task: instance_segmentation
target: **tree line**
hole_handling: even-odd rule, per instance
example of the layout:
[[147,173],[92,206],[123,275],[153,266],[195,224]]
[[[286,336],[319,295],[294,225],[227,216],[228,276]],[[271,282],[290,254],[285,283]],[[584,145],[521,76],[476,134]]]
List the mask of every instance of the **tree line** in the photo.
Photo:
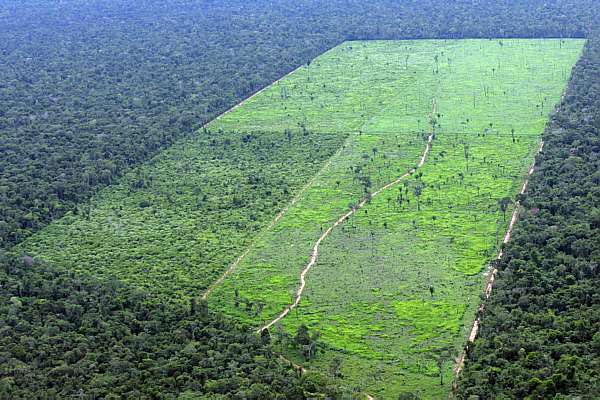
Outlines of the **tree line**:
[[[593,0],[570,3],[537,0],[517,1],[406,1],[379,0],[368,2],[334,0],[325,3],[315,0],[201,2],[144,0],[133,2],[121,0],[72,1],[6,0],[0,6],[0,247],[8,248],[51,221],[80,206],[101,187],[114,183],[123,173],[197,130],[202,124],[285,73],[345,39],[377,39],[492,37],[581,37],[599,23]],[[265,399],[350,398],[356,395],[331,386],[321,375],[302,374],[275,356],[270,344],[201,303],[159,304],[147,294],[112,279],[102,280],[66,271],[59,265],[46,265],[30,258],[16,258],[0,253],[0,398],[21,399],[40,398]],[[576,197],[578,218],[595,218],[595,225],[577,224],[575,217],[560,214],[574,231],[562,234],[570,247],[582,252],[575,260],[585,256],[587,227],[597,229],[597,214],[587,208],[589,197],[572,195],[586,187],[573,184],[577,169],[591,159],[584,144],[593,139],[577,126],[597,126],[598,117],[589,113],[593,91],[579,77],[578,88],[569,93],[582,101],[567,100],[563,124],[575,156],[565,168],[566,176],[558,166],[548,185],[552,190],[558,182],[570,188],[553,207],[563,210]],[[578,367],[595,359],[580,351],[562,362],[566,384],[583,388],[590,381]],[[557,270],[567,269],[566,283],[579,282],[588,272],[568,259]],[[595,319],[579,317],[570,343],[575,343],[578,332],[586,341]],[[490,387],[487,372],[473,384],[464,384],[464,393],[484,393]],[[315,338],[302,330],[295,340],[310,358]],[[465,382],[478,374],[475,361],[468,361]],[[598,304],[594,287],[580,286],[581,290]],[[597,352],[598,335],[587,348]],[[590,179],[598,186],[598,175],[592,173]],[[543,228],[553,234],[559,227]],[[575,307],[565,303],[573,315]]]

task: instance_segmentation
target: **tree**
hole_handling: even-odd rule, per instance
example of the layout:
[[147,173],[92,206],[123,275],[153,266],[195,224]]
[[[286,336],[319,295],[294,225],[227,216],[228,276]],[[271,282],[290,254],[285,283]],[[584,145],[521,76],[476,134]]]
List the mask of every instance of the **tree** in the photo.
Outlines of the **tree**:
[[190,315],[195,315],[197,310],[197,301],[195,297],[191,297],[190,302]]
[[437,351],[435,358],[436,365],[438,369],[438,372],[440,380],[440,386],[443,386],[444,382],[443,380],[444,370],[444,365],[451,359],[451,355],[452,349],[447,347],[446,347]]
[[289,334],[288,334],[280,323],[275,324],[276,329],[275,332],[277,344],[278,342],[281,350],[283,351],[284,347],[288,345],[289,339]]
[[264,309],[265,303],[264,301],[259,301],[261,300],[255,302],[256,309],[255,307],[255,315],[257,316],[261,314],[263,309]]
[[310,344],[302,346],[302,354],[306,361],[313,359],[316,354],[316,342],[311,342]]
[[207,299],[200,299],[199,303],[198,304],[199,314],[201,318],[206,319],[208,318],[209,314],[209,310],[208,303]]
[[301,324],[298,328],[297,333],[294,339],[295,343],[299,345],[309,345],[311,341],[308,328],[305,324]]
[[264,345],[269,345],[271,342],[271,337],[268,329],[263,329],[261,332],[260,336],[261,338],[261,343]]
[[340,378],[342,377],[341,370],[342,362],[342,358],[336,355],[332,359],[329,365],[329,373],[331,377],[336,378]]
[[464,141],[463,146],[464,157],[466,161],[466,169],[468,172],[469,168],[469,162],[468,164],[470,154],[469,153],[469,144],[465,142]]
[[417,208],[419,212],[420,210],[420,197],[422,193],[423,187],[423,185],[419,183],[417,184],[416,184],[413,190],[413,193],[417,201]]
[[512,201],[511,198],[507,197],[504,197],[498,201],[499,206],[501,211],[503,214],[503,220],[506,221],[506,212],[508,208]]

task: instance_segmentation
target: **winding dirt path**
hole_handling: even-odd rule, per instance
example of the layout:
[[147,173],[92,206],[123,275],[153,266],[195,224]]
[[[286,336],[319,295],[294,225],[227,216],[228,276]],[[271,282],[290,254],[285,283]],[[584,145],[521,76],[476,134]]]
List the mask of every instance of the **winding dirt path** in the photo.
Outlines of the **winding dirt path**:
[[[341,148],[335,153],[329,159],[319,171],[297,194],[277,215],[267,228],[260,233],[244,251],[215,282],[214,281],[203,294],[201,298],[205,301],[213,290],[221,284],[237,267],[255,245],[258,240],[265,232],[270,230],[300,198],[305,191],[329,164],[334,157],[340,153],[347,143],[347,140]],[[203,125],[202,128],[206,127],[214,121],[218,120],[225,115],[230,112],[241,106],[250,100],[286,78],[305,66],[304,63],[268,85],[255,92],[245,99],[224,111]]]
[[[457,359],[454,370],[455,374],[455,380],[463,370],[467,346],[476,339],[481,322],[485,309],[485,303],[481,303],[477,312],[477,317],[474,321],[469,335],[468,342],[459,358]],[[514,206],[512,216],[503,240],[503,244],[509,243],[513,229],[518,219],[520,203],[517,201]],[[535,169],[536,156],[543,151],[544,142],[541,139],[539,148],[529,169],[519,194],[524,194],[527,189],[529,180]],[[495,279],[498,271],[496,267],[494,266],[485,285],[485,300],[489,299],[491,295]],[[496,262],[500,260],[504,254],[502,248],[501,248],[496,258]]]
[[[296,291],[294,302],[290,304],[275,318],[268,323],[256,330],[257,334],[269,328],[281,320],[298,305],[302,298],[303,293],[306,286],[306,276],[310,269],[315,265],[319,255],[319,248],[321,244],[330,234],[336,227],[342,223],[369,202],[371,198],[375,197],[382,192],[396,185],[408,177],[415,173],[417,169],[423,166],[430,150],[432,141],[436,131],[432,128],[432,132],[429,134],[426,145],[418,165],[399,177],[395,180],[385,185],[367,197],[363,198],[360,202],[349,211],[338,218],[318,239],[313,246],[310,259],[308,263],[302,271],[300,275],[300,285]],[[436,114],[436,103],[435,98],[432,101],[432,110],[430,115]]]

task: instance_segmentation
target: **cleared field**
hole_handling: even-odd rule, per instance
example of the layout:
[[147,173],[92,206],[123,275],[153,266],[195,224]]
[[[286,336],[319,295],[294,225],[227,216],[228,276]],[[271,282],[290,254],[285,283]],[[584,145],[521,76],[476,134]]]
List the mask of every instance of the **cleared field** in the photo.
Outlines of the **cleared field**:
[[[367,171],[371,165],[372,192],[416,164],[424,146],[423,134],[435,125],[436,135],[431,153],[424,167],[406,182],[376,197],[322,242],[318,262],[308,274],[306,290],[298,308],[282,319],[282,327],[292,336],[301,324],[321,333],[320,342],[330,350],[303,364],[328,372],[333,359],[341,357],[343,378],[379,397],[394,398],[403,392],[419,392],[425,398],[444,398],[451,382],[453,361],[462,346],[479,301],[485,264],[493,257],[506,229],[511,203],[502,212],[501,199],[514,197],[536,149],[549,112],[558,100],[583,43],[579,41],[538,40],[385,42],[347,43],[322,56],[326,59],[345,51],[344,65],[355,65],[362,60],[377,60],[377,55],[386,54],[379,64],[389,71],[389,82],[404,81],[404,87],[385,96],[386,109],[375,113],[358,129],[354,126],[332,127],[326,115],[310,113],[309,125],[337,129],[353,128],[358,134],[351,135],[346,150],[336,157],[305,196],[257,246],[210,300],[214,307],[255,324],[268,322],[292,302],[301,269],[307,264],[312,246],[321,233],[363,195],[350,168],[357,165]],[[259,121],[266,126],[281,126],[282,99],[275,99],[277,85],[216,122],[216,126],[236,125],[245,130],[245,121]],[[288,355],[301,363],[300,350],[283,346]],[[317,62],[293,75],[298,81]],[[430,118],[433,97],[438,106],[431,122]],[[406,150],[403,155],[393,155],[394,146]],[[353,119],[335,111],[342,123]],[[292,127],[294,114],[288,115]]]
[[226,133],[215,135],[202,133],[165,151],[145,165],[125,176],[119,183],[99,192],[88,205],[81,206],[77,215],[70,214],[54,223],[19,246],[17,251],[70,267],[74,270],[95,274],[108,279],[112,277],[146,289],[160,297],[161,301],[177,301],[201,294],[272,219],[276,214],[342,144],[344,136],[331,134],[286,135],[280,132],[258,134]]
[[[259,327],[273,319],[293,302],[302,269],[307,265],[314,243],[338,218],[381,187],[415,167],[425,148],[428,134],[435,131],[433,146],[423,167],[397,185],[379,194],[323,240],[316,266],[307,274],[307,285],[300,304],[271,332],[273,337],[292,337],[302,323],[321,334],[318,341],[324,350],[306,362],[296,347],[281,342],[282,352],[309,368],[328,372],[334,359],[341,360],[339,379],[379,398],[397,398],[401,392],[418,392],[425,398],[445,398],[450,384],[453,359],[458,354],[479,301],[486,265],[498,248],[511,211],[511,200],[532,159],[549,112],[558,100],[583,45],[581,40],[431,40],[409,41],[346,42],[329,51],[209,124],[195,139],[177,145],[114,186],[99,193],[78,215],[69,215],[26,241],[18,250],[31,255],[148,288],[161,297],[178,300],[200,295],[246,248],[250,251],[209,296],[210,308]],[[272,227],[268,224],[296,193],[298,198]]]

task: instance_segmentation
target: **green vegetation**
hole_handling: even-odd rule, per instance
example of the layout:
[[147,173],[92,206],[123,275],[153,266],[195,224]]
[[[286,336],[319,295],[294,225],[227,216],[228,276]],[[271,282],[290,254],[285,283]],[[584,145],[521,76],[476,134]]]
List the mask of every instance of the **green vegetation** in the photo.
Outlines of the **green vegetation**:
[[[233,129],[234,125],[244,130],[243,121],[260,121],[265,128],[282,129],[282,123],[287,120],[291,129],[318,129],[323,125],[327,129],[352,132],[345,146],[307,189],[300,200],[256,246],[242,262],[232,277],[217,289],[211,301],[215,307],[245,319],[249,317],[244,308],[231,307],[238,301],[233,294],[237,291],[240,298],[262,305],[261,317],[265,320],[281,311],[295,291],[300,271],[307,262],[313,244],[326,228],[370,191],[381,186],[415,166],[424,147],[429,115],[432,109],[432,97],[436,84],[436,78],[432,73],[422,77],[422,88],[410,84],[416,82],[413,73],[400,73],[406,69],[403,57],[401,62],[402,51],[412,52],[412,67],[416,71],[427,70],[433,60],[430,54],[437,42],[408,42],[349,42],[336,47],[296,73],[270,88],[208,126],[209,129]],[[282,87],[288,87],[288,97],[284,99],[277,96]],[[402,128],[407,125],[414,131],[409,134]],[[262,321],[252,315],[249,321]],[[305,99],[308,95],[313,97],[312,102]],[[305,115],[313,115],[312,119],[305,119]]]
[[[499,130],[499,149],[492,149],[478,122],[470,132],[448,108],[463,112],[472,99],[474,111],[487,101],[497,100],[506,116],[488,130],[492,133],[506,121],[531,119],[538,128],[555,99],[522,94],[541,106],[538,119],[517,99],[510,113],[505,98],[478,84],[495,57],[494,40],[464,47],[469,65],[455,70],[455,59],[439,51],[461,53],[450,42],[371,44],[347,55],[343,44],[317,60],[313,58],[345,40],[421,38],[584,37],[600,24],[595,0],[561,1],[382,0],[280,1],[94,0],[88,1],[4,0],[0,10],[0,399],[62,398],[219,399],[364,399],[363,387],[378,395],[415,399],[418,391],[443,393],[436,376],[449,369],[452,343],[459,343],[460,318],[470,323],[481,263],[494,245],[488,236],[503,229],[504,213],[510,216],[514,180],[530,156],[540,130]],[[597,192],[597,58],[588,50],[552,131],[547,133],[550,151],[531,206],[524,198],[526,230],[510,252],[497,302],[492,304],[479,341],[470,354],[458,397],[471,400],[494,393],[507,398],[597,398],[597,281]],[[380,195],[326,239],[300,307],[274,329],[259,336],[249,332],[288,304],[312,242],[332,221],[378,187],[416,165],[433,124],[439,132],[423,174]],[[545,57],[547,68],[539,69],[539,60],[515,69],[516,87],[534,87],[543,74],[541,93],[568,75],[569,60],[557,60],[558,52],[522,49],[501,60],[503,71],[511,61]],[[266,99],[262,94],[195,137],[199,126],[299,65],[305,65]],[[196,297],[245,249],[250,252],[238,272],[207,304]],[[476,206],[468,213],[449,219],[437,206],[455,202],[464,209],[467,200]],[[294,208],[271,231],[272,217],[294,197]],[[274,355],[275,350],[312,368],[304,374]],[[65,217],[8,255],[3,252],[53,221]],[[488,190],[508,193],[483,199],[473,181],[481,176]],[[493,103],[479,119],[485,126],[497,110]],[[21,256],[30,249],[52,264]],[[506,153],[482,163],[477,154]],[[508,170],[493,168],[508,155]],[[436,97],[440,115],[429,116]],[[353,386],[353,392],[340,389],[339,383]]]
[[[303,123],[308,129],[355,130],[343,152],[336,156],[299,201],[245,258],[230,279],[214,292],[211,305],[239,319],[257,324],[269,321],[291,303],[301,269],[306,265],[315,240],[351,205],[415,165],[424,149],[423,135],[435,126],[435,141],[427,162],[417,174],[377,196],[329,236],[321,246],[319,260],[308,276],[308,284],[299,308],[281,322],[289,336],[303,324],[320,333],[320,343],[329,350],[305,365],[325,370],[336,357],[342,357],[340,370],[345,379],[387,399],[405,391],[419,392],[426,397],[443,397],[452,381],[453,360],[460,351],[477,306],[483,280],[479,272],[493,258],[505,233],[512,206],[505,199],[515,197],[536,149],[548,114],[558,99],[583,43],[579,41],[496,40],[490,41],[349,42],[334,49],[208,127],[246,129],[248,120],[252,129],[283,129],[286,123],[295,128]],[[339,126],[318,111],[320,99],[335,96],[331,92],[313,93],[312,88],[327,82],[326,88],[337,84],[331,64],[352,72],[337,75],[361,77],[339,98],[352,103],[353,90],[362,91],[362,64],[374,79],[363,104],[368,121],[360,126],[362,114],[347,117],[352,107],[343,101],[333,114],[339,117]],[[370,113],[370,97],[378,98],[383,110]],[[387,92],[376,84],[387,74]],[[301,351],[283,348],[292,358]],[[403,148],[405,153],[398,157],[392,149]],[[275,96],[287,87],[287,98]],[[302,94],[307,91],[313,95],[312,103]],[[357,168],[369,178],[352,174]],[[436,105],[434,115],[430,115],[433,97]]]
[[358,398],[328,383],[324,377],[311,374],[303,376],[287,363],[277,357],[269,344],[255,335],[245,326],[228,323],[219,314],[210,313],[203,302],[183,304],[156,304],[151,296],[115,280],[108,282],[30,261],[2,258],[0,275],[0,398],[13,400],[78,398],[85,399],[110,399],[133,398],[171,400],[261,399]]
[[457,399],[600,399],[600,268],[600,159],[598,155],[600,139],[600,40],[596,35],[588,43],[582,57],[575,68],[564,99],[553,116],[544,134],[545,146],[526,194],[523,198],[520,222],[501,262],[493,294],[487,302],[479,337],[469,349],[465,367],[458,384]]
[[392,0],[376,0],[369,2],[338,0],[329,1],[327,7],[315,0],[254,1],[230,0],[225,4],[217,2],[192,2],[184,0],[97,0],[87,1],[3,0],[0,4],[0,240],[0,247],[9,247],[86,201],[101,187],[111,184],[130,169],[146,161],[255,91],[346,39],[400,38],[528,36],[583,37],[588,27],[599,25],[597,17],[593,12],[596,0],[579,0],[576,4],[538,0],[519,3],[486,0],[481,6],[473,7],[470,0],[448,1],[422,0],[417,4]]
[[335,151],[344,141],[343,135],[332,135],[267,133],[255,134],[223,133],[216,135],[201,133],[195,138],[187,140],[171,148],[122,178],[119,183],[103,190],[90,201],[18,246],[15,250],[71,269],[107,278],[113,277],[161,296],[163,300],[200,295],[272,219],[275,215]]
[[[452,377],[451,368],[473,317],[483,279],[479,272],[494,255],[506,229],[506,213],[531,160],[549,111],[558,99],[583,41],[565,40],[491,40],[445,41],[404,41],[345,42],[208,125],[197,137],[173,147],[80,207],[75,215],[68,215],[17,247],[20,252],[80,271],[119,279],[145,289],[164,301],[200,295],[248,245],[250,252],[208,299],[213,309],[255,326],[270,321],[291,302],[314,242],[337,218],[373,192],[418,165],[429,132],[435,132],[433,147],[423,167],[404,181],[372,198],[367,205],[336,229],[324,241],[299,308],[282,321],[281,337],[291,336],[304,324],[327,351],[321,355],[301,347],[278,346],[296,361],[309,354],[307,365],[324,371],[337,359],[342,380],[384,398],[411,391],[433,398],[447,393]],[[316,174],[299,198],[271,229],[265,229],[277,212]]]

